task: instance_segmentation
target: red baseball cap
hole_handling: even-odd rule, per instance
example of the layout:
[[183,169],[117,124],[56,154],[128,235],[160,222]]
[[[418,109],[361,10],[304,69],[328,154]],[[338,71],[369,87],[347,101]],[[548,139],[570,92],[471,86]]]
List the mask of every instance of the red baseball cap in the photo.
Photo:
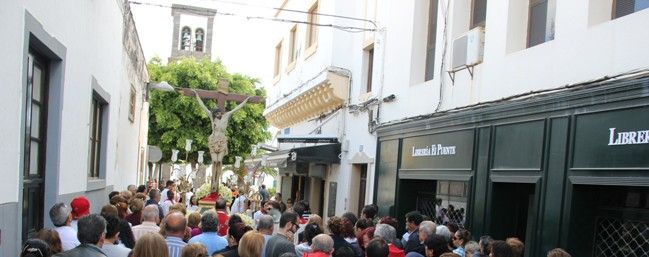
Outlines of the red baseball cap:
[[79,197],[74,198],[70,204],[70,205],[72,209],[72,214],[73,218],[78,218],[89,214],[89,210],[90,204],[86,197],[82,196],[77,196]]

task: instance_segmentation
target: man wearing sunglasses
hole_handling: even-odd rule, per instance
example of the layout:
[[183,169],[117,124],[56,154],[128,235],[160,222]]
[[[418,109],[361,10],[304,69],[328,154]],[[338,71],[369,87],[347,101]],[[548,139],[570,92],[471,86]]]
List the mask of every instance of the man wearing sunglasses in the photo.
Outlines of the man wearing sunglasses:
[[293,242],[293,236],[299,227],[298,222],[298,215],[294,212],[287,211],[287,212],[282,213],[280,220],[280,231],[275,235],[270,238],[266,244],[266,257],[278,257],[284,253],[288,252],[295,253],[295,248]]

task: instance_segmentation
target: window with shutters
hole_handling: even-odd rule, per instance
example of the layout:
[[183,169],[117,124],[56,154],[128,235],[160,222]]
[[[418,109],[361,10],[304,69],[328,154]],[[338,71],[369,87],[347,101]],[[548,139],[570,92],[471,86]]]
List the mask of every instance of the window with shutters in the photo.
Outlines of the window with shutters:
[[374,50],[374,46],[372,45],[366,49],[364,54],[366,62],[366,66],[365,71],[366,71],[365,76],[365,82],[366,88],[365,92],[371,92],[372,90],[372,78],[373,70]]
[[282,41],[281,41],[276,45],[275,50],[274,74],[275,81],[276,80],[278,80],[280,76],[281,64],[281,57]]
[[528,27],[528,42],[527,46],[531,47],[554,39],[554,9],[549,7],[549,0],[530,0],[529,8]]
[[90,123],[89,150],[89,162],[88,178],[100,178],[101,159],[102,157],[101,151],[103,140],[103,133],[105,125],[103,121],[104,113],[106,109],[107,102],[95,93],[92,98]]
[[287,72],[289,72],[293,70],[295,66],[296,58],[296,34],[297,26],[293,26],[293,27],[290,31],[289,38],[288,53],[288,57]]
[[432,80],[434,76],[435,48],[436,37],[437,31],[437,22],[438,0],[432,0],[429,5],[428,30],[426,53],[425,76],[425,81]]
[[618,18],[649,8],[649,0],[613,0],[613,9],[612,18],[614,19]]
[[472,29],[479,26],[484,27],[485,27],[486,13],[487,0],[473,0],[472,4],[471,25],[470,29]]
[[311,6],[311,7],[308,12],[307,22],[308,22],[307,26],[306,41],[306,48],[311,48],[309,47],[315,46],[317,38],[317,28],[315,25],[318,21],[317,13],[318,11],[318,1]]

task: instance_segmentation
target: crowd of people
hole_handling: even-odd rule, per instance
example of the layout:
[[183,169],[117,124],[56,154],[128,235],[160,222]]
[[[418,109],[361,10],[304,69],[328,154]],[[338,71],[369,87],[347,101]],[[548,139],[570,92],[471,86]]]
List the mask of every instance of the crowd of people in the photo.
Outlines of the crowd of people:
[[[22,249],[21,257],[102,257],[323,257],[520,257],[525,255],[523,242],[516,238],[508,238],[504,241],[492,239],[488,234],[477,238],[468,230],[460,228],[451,221],[439,222],[439,217],[429,218],[414,210],[405,215],[405,235],[397,237],[398,221],[392,217],[377,217],[378,207],[374,205],[366,205],[359,215],[350,212],[328,218],[325,224],[320,216],[310,213],[308,202],[302,201],[284,203],[279,193],[271,198],[264,186],[260,207],[250,209],[251,203],[236,195],[231,203],[219,198],[211,209],[197,208],[195,200],[184,201],[177,196],[174,182],[169,180],[162,192],[153,185],[136,187],[132,184],[126,191],[109,193],[109,204],[102,207],[100,213],[90,214],[90,202],[83,196],[76,197],[69,204],[55,203],[48,212],[54,228],[45,228],[26,241]],[[571,257],[566,251],[559,248],[548,251],[547,257]]]

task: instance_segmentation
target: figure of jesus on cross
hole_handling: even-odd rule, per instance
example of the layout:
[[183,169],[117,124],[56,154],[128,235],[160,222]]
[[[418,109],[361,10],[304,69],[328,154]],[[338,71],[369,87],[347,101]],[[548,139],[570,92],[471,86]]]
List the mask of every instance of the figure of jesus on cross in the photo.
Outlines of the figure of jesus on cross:
[[[221,174],[222,159],[228,154],[228,139],[226,132],[229,120],[232,114],[242,108],[247,102],[256,103],[264,101],[264,97],[254,96],[249,96],[226,93],[219,91],[198,90],[190,89],[179,89],[180,93],[187,96],[195,96],[200,106],[210,119],[212,126],[212,132],[208,139],[208,145],[213,163],[213,169],[211,183],[211,192],[218,192],[219,179]],[[214,99],[218,102],[218,107],[210,111],[201,99],[203,98],[210,99]],[[226,101],[234,101],[240,103],[232,110],[224,113]]]

